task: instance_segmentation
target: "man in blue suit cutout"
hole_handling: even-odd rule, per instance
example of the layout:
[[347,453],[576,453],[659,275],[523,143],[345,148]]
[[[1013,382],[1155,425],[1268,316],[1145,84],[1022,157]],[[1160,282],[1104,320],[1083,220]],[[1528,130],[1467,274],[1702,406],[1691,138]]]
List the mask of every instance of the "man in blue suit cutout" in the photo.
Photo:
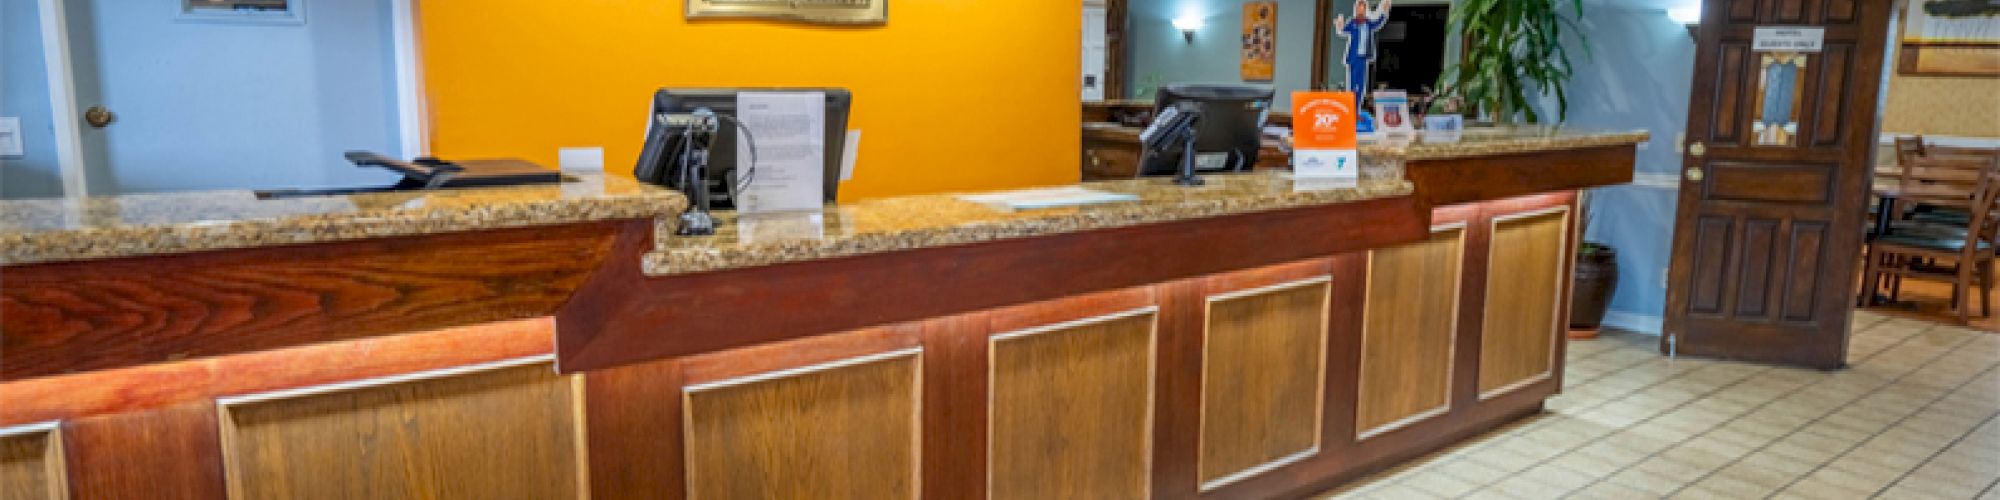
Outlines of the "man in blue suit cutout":
[[1391,0],[1382,0],[1377,9],[1371,12],[1368,7],[1366,0],[1356,0],[1353,8],[1354,16],[1350,19],[1343,15],[1336,18],[1335,23],[1339,26],[1343,37],[1348,38],[1345,59],[1348,70],[1347,89],[1357,93],[1357,97],[1363,95],[1370,90],[1369,70],[1376,53],[1376,32],[1387,22]]

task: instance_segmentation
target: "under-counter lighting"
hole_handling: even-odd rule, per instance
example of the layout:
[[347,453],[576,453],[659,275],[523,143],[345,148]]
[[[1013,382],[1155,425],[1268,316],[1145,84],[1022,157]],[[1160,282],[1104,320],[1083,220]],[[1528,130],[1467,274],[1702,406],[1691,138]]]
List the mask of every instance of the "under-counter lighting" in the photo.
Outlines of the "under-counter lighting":
[[1701,22],[1702,7],[1698,5],[1688,7],[1675,8],[1667,10],[1667,15],[1669,19],[1677,23],[1685,25],[1695,25]]

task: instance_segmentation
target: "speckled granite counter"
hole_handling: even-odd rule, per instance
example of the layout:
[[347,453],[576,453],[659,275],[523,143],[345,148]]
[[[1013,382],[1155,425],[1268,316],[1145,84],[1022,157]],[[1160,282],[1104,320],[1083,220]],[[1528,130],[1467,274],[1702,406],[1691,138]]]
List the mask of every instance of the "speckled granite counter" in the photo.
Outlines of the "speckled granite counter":
[[1466,130],[1456,140],[1448,141],[1422,134],[1407,141],[1377,140],[1363,141],[1358,149],[1364,159],[1383,159],[1412,161],[1545,152],[1640,143],[1649,140],[1650,133],[1642,131],[1611,132],[1574,130],[1559,128],[1508,127],[1504,128],[1474,128]]
[[1414,186],[1405,179],[1404,168],[1408,162],[1499,155],[1548,152],[1637,143],[1649,139],[1647,132],[1603,133],[1544,128],[1469,129],[1455,141],[1420,138],[1405,142],[1373,141],[1362,144],[1361,186],[1350,189],[1320,189],[1292,182],[1289,174],[1269,172],[1209,176],[1210,185],[1195,189],[1174,186],[1161,179],[1128,180],[1084,183],[1085,187],[1139,196],[1138,201],[1058,209],[1007,211],[945,195],[917,196],[865,201],[830,207],[823,213],[777,214],[741,217],[733,213],[719,213],[719,230],[716,236],[663,238],[656,251],[646,255],[645,270],[650,275],[675,275],[1099,229],[1167,221],[1364,200],[1413,194]]
[[143,194],[70,200],[57,199],[0,201],[0,265],[8,265],[123,257],[469,231],[678,214],[686,202],[679,194],[621,177],[590,175],[556,186],[460,189],[263,199],[246,190]]
[[1195,189],[1174,185],[1164,178],[1086,183],[1087,188],[1139,196],[1136,201],[1047,209],[1012,211],[960,199],[954,195],[927,195],[864,201],[829,207],[824,213],[763,214],[742,217],[734,213],[719,213],[719,232],[715,236],[662,238],[658,250],[646,256],[646,273],[654,275],[685,274],[765,265],[1129,226],[1140,224],[1410,195],[1414,187],[1399,176],[1364,180],[1357,188],[1324,189],[1293,181],[1287,173],[1261,172],[1244,174],[1207,176],[1208,184]]

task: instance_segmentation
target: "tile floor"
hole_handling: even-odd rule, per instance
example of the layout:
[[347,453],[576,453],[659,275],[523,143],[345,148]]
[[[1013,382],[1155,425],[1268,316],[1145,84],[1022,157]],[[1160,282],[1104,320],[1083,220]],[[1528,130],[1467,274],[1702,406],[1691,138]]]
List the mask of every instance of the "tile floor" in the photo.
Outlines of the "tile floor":
[[1402,499],[1462,498],[1539,499],[1566,498],[1641,499],[1645,498],[1918,499],[1928,498],[2000,500],[2000,345],[2000,334],[1862,312],[1856,314],[1849,369],[1831,372],[1692,359],[1668,359],[1657,354],[1655,337],[1622,333],[1570,344],[1565,392],[1547,402],[1547,412],[1328,494],[1325,498]]

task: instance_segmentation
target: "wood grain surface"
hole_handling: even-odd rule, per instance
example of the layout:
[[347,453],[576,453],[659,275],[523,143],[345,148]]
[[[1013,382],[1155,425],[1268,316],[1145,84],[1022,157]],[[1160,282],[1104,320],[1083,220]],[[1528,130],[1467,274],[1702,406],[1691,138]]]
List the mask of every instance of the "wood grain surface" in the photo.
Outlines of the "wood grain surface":
[[[0,331],[0,381],[137,365],[548,315],[566,300],[606,256],[620,223],[581,224],[136,258],[0,267]],[[649,231],[651,226],[625,223]]]
[[357,498],[584,498],[577,442],[580,437],[572,377],[559,376],[545,363],[425,380],[223,407],[222,446],[232,498],[348,499]]
[[1317,448],[1320,437],[1320,418],[1330,284],[1322,278],[1231,297],[1210,299],[1204,356],[1200,472],[1203,484]]
[[688,389],[685,400],[688,498],[697,500],[809,498],[824,499],[872,499],[913,498],[919,496],[920,372],[923,361],[920,353],[911,352],[844,366],[800,367],[803,373],[780,373],[774,378],[721,381],[718,386]]
[[63,424],[65,455],[72,498],[76,500],[120,500],[136,498],[170,500],[212,500],[226,497],[215,404],[209,403],[191,403],[167,408],[67,420]]
[[1417,195],[1433,206],[1440,206],[1501,199],[1555,191],[1564,191],[1632,182],[1636,155],[1635,144],[1521,154],[1411,161],[1406,166],[1406,177],[1416,185]]
[[[596,369],[1021,304],[1313,258],[1423,239],[1427,209],[1413,197],[1392,198],[1001,241],[665,277],[645,277],[636,260],[614,259],[558,313],[559,367],[566,372]],[[616,244],[621,248],[650,249],[652,241],[627,238]],[[809,314],[773,314],[769,311],[813,311]],[[940,279],[969,285],[939,287]],[[1284,235],[1284,244],[1272,244],[1273,235]]]
[[206,403],[212,398],[262,392],[491,362],[552,353],[553,321],[547,317],[509,321],[249,353],[0,383],[0,427],[113,413],[140,411],[192,403]]
[[1356,431],[1364,435],[1449,406],[1453,345],[1466,231],[1462,228],[1437,231],[1428,241],[1371,252],[1365,325],[1362,337]]
[[1554,344],[1565,333],[1566,317],[1559,323],[1557,315],[1567,275],[1564,271],[1568,255],[1568,211],[1563,211],[1493,222],[1480,348],[1478,391],[1484,398],[1494,391],[1552,374]]
[[68,497],[65,471],[61,451],[60,434],[43,431],[26,433],[0,437],[0,499],[17,500],[64,500]]
[[1002,333],[991,341],[990,498],[997,500],[1067,498],[1147,498],[1150,473],[1152,428],[1155,313],[1147,312],[1117,319],[1062,326],[1051,330],[1030,330]]

